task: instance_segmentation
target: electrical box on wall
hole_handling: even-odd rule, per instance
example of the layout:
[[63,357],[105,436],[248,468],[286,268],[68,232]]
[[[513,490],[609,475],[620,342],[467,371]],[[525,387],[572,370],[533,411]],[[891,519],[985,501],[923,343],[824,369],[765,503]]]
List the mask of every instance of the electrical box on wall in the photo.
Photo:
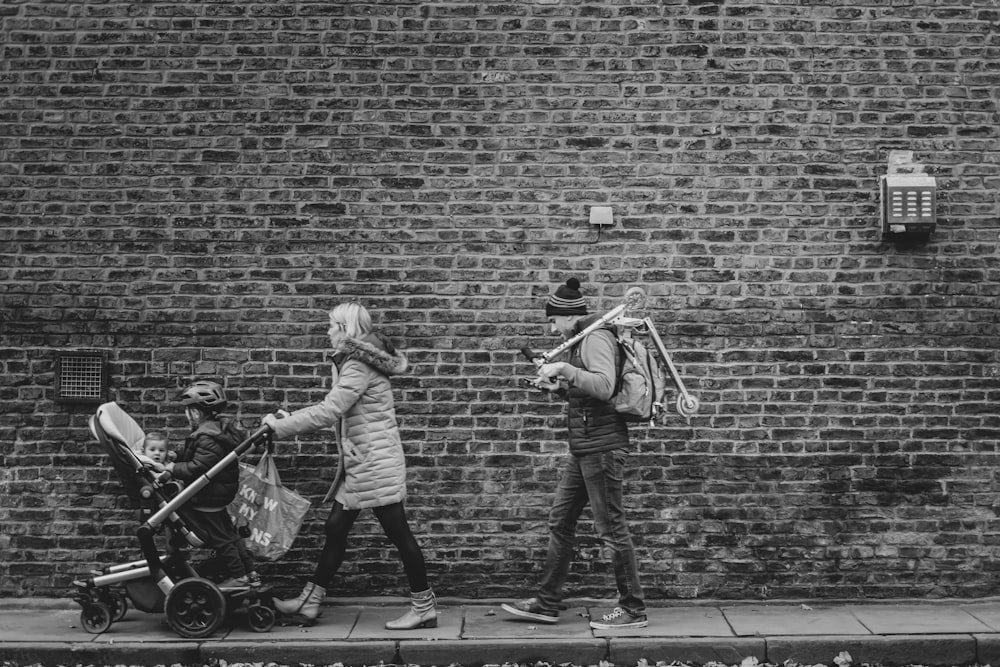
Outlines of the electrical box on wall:
[[882,212],[882,236],[890,238],[899,235],[905,235],[909,237],[929,236],[936,226],[936,178],[922,174],[890,174],[882,177],[881,184]]
[[614,225],[613,211],[612,207],[606,206],[592,206],[590,209],[590,216],[589,220],[591,225]]

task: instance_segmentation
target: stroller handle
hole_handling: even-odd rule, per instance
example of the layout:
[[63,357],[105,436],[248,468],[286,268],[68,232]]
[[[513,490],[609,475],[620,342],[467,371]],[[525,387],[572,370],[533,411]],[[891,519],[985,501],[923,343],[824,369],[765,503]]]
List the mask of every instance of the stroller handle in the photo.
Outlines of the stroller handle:
[[273,453],[274,449],[273,442],[273,429],[267,425],[262,425],[248,436],[245,440],[235,447],[233,451],[239,456],[261,444],[265,445],[269,453]]
[[171,514],[182,506],[208,484],[214,476],[230,465],[256,446],[263,443],[270,447],[271,436],[273,432],[271,428],[265,425],[257,429],[248,437],[237,445],[217,463],[201,476],[191,482],[176,496],[164,505],[147,520],[143,528],[151,530],[167,519]]

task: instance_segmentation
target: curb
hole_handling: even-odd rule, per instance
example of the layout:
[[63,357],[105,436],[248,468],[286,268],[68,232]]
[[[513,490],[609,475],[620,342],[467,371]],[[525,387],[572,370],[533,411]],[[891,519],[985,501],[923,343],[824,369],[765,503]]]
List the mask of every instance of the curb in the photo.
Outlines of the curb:
[[380,665],[457,665],[472,667],[510,663],[533,665],[538,662],[595,666],[604,660],[619,666],[635,665],[640,661],[673,663],[738,665],[748,657],[768,664],[834,665],[833,658],[843,651],[849,652],[855,664],[886,665],[931,665],[994,664],[1000,655],[1000,638],[965,635],[900,635],[865,637],[679,638],[541,639],[527,642],[515,639],[451,640],[312,641],[251,642],[189,641],[100,643],[58,642],[0,642],[0,655],[5,662],[26,665],[195,665],[215,661],[259,663],[283,665],[329,665],[340,662],[345,667]]
[[539,662],[570,663],[577,665],[596,665],[608,656],[608,641],[601,639],[534,639],[529,642],[518,639],[477,639],[472,640],[414,641],[400,641],[399,655],[403,663],[411,665],[445,665],[458,664],[464,667],[481,667],[487,664],[515,663],[532,665]]
[[891,665],[941,665],[990,664],[977,655],[977,640],[971,635],[949,635],[836,636],[812,637],[770,637],[766,638],[767,650],[767,663],[782,664],[787,660],[804,665],[821,664],[831,664],[834,656],[845,650],[851,655],[853,664]]
[[[341,662],[345,667],[362,667],[367,665],[396,664],[397,650],[396,641],[287,641],[280,642],[207,642],[200,645],[197,662],[205,663],[212,660],[255,663],[276,663],[280,665],[330,665]],[[144,663],[169,665],[179,660],[160,661],[155,663]]]
[[200,647],[197,643],[180,642],[148,643],[144,642],[107,644],[61,642],[25,643],[5,642],[0,644],[0,656],[3,660],[19,664],[66,665],[171,665],[176,663],[189,664],[202,662]]
[[[636,665],[641,658],[652,664],[659,662],[671,663],[675,662],[702,665],[710,663],[721,663],[725,665],[739,665],[745,658],[752,657],[761,662],[767,662],[767,644],[763,638],[692,637],[688,638],[634,638],[622,637],[609,640],[608,660],[617,665]],[[809,664],[819,664],[824,661],[817,661]],[[832,656],[823,656],[825,660]]]

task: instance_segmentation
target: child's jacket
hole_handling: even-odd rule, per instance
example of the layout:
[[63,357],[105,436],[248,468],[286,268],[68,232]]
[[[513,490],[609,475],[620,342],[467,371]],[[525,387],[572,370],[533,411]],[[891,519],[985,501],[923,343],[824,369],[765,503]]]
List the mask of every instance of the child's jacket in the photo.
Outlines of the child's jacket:
[[[185,439],[183,447],[178,453],[173,470],[173,476],[187,484],[200,477],[236,447],[245,437],[242,431],[231,422],[211,419],[205,421]],[[225,507],[234,499],[238,490],[239,476],[239,461],[235,461],[218,473],[209,484],[196,495],[192,501],[192,507],[215,509]]]

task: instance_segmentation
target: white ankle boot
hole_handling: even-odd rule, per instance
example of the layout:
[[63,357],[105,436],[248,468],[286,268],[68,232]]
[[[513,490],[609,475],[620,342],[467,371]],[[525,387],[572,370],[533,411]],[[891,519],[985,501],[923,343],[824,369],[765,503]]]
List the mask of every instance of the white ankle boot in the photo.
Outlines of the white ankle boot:
[[289,600],[274,599],[274,607],[282,615],[294,617],[308,625],[313,625],[320,613],[320,606],[326,595],[326,589],[308,581],[297,598]]
[[434,628],[438,626],[436,600],[432,590],[428,588],[425,592],[411,593],[411,608],[401,617],[385,624],[386,629],[393,630],[409,630],[421,628]]

